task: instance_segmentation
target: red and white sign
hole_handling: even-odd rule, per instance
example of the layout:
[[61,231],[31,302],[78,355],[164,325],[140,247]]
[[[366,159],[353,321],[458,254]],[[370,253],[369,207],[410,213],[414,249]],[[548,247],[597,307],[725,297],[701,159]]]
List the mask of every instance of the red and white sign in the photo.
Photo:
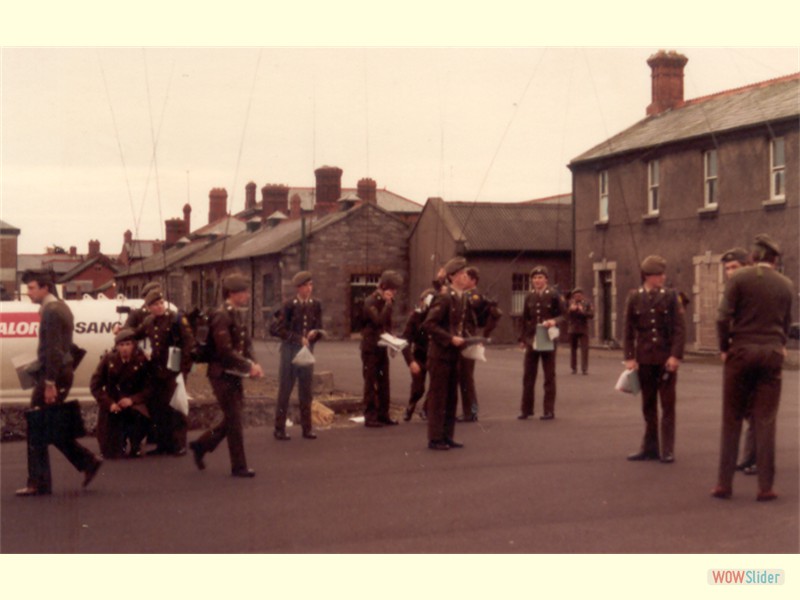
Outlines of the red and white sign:
[[16,313],[12,313],[0,312],[0,337],[7,338],[36,338],[38,334],[40,319],[38,312]]

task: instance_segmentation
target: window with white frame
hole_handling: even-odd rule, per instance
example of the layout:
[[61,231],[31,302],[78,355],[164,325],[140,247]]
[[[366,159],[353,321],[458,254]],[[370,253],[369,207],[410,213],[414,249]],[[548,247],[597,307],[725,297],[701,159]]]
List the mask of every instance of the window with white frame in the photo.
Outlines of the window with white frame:
[[521,315],[523,311],[525,298],[527,294],[531,289],[530,276],[528,273],[512,273],[512,280],[511,315]]
[[653,160],[648,163],[648,214],[655,215],[659,213],[660,206],[659,199],[659,160]]
[[772,200],[781,200],[785,199],[785,140],[783,137],[775,138],[771,141],[771,185],[770,196]]
[[704,152],[704,191],[705,207],[710,208],[714,208],[718,206],[717,189],[718,170],[717,155],[717,149]]
[[609,218],[609,208],[608,185],[608,171],[604,170],[599,173],[599,222],[607,222]]

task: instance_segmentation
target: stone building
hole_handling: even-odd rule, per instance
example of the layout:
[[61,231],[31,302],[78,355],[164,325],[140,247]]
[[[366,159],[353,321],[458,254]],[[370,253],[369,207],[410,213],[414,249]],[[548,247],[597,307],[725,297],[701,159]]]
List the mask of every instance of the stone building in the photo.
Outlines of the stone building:
[[550,283],[565,293],[570,290],[572,279],[572,206],[569,194],[540,200],[520,203],[445,202],[440,198],[429,198],[418,221],[412,230],[409,241],[409,260],[411,272],[409,294],[413,299],[430,286],[438,270],[446,261],[455,256],[464,256],[470,264],[478,267],[481,275],[478,290],[497,302],[504,315],[493,334],[496,343],[511,343],[516,342],[525,294],[530,290],[530,269],[539,264],[547,266],[550,273]]
[[668,260],[668,281],[690,300],[687,310],[687,348],[698,350],[716,349],[716,309],[725,283],[719,257],[733,246],[749,247],[756,233],[771,234],[785,249],[782,266],[785,274],[797,283],[800,194],[798,140],[800,120],[800,73],[691,100],[683,99],[683,77],[688,58],[677,53],[660,51],[647,61],[652,70],[652,101],[643,120],[571,160],[575,214],[575,281],[593,298],[596,308],[593,337],[596,342],[621,340],[624,305],[628,291],[640,285],[639,262],[649,254],[660,254]]
[[18,239],[20,234],[20,230],[7,222],[0,220],[0,296],[2,296],[2,300],[9,300],[14,298],[18,290],[17,281]]

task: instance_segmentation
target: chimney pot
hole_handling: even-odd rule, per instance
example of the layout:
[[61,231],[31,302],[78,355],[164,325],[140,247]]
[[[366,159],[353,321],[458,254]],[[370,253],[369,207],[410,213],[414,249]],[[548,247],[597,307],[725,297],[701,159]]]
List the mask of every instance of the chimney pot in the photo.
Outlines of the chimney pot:
[[366,203],[377,204],[377,186],[375,181],[370,178],[361,178],[357,184],[357,196]]
[[126,230],[124,234],[124,243],[128,244],[133,242],[132,241],[132,233],[130,230]]
[[256,190],[257,186],[256,183],[251,181],[247,184],[245,189],[246,193],[245,210],[249,210],[255,208],[256,202]]
[[343,171],[339,167],[324,166],[315,170],[316,180],[316,200],[314,209],[317,214],[322,215],[329,214],[338,210],[337,202],[341,196],[341,178]]
[[223,218],[227,215],[227,199],[228,195],[225,188],[212,188],[209,194],[209,224],[213,223]]
[[276,212],[286,213],[289,207],[289,187],[281,184],[267,184],[262,189],[262,221],[266,221],[270,216]]
[[290,220],[296,220],[301,218],[302,212],[301,203],[301,199],[298,194],[294,194],[291,199],[290,204]]

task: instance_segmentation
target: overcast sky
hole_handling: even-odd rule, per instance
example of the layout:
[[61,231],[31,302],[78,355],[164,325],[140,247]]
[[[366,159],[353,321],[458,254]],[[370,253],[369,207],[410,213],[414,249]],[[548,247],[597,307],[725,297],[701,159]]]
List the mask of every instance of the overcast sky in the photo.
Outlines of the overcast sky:
[[[650,98],[650,70],[645,61],[659,46],[621,49],[547,48],[492,49],[404,48],[209,49],[7,48],[2,51],[2,219],[21,229],[19,252],[42,252],[47,245],[74,246],[85,253],[89,239],[99,239],[104,253],[117,255],[126,229],[143,239],[164,239],[163,220],[182,216],[182,205],[191,202],[193,229],[208,222],[208,190],[219,186],[228,189],[230,211],[244,208],[244,185],[253,180],[259,188],[269,183],[314,186],[314,169],[325,164],[341,167],[343,187],[354,187],[362,176],[420,204],[433,195],[463,201],[517,201],[570,192],[569,160],[644,117]],[[690,59],[685,71],[685,97],[691,98],[799,71],[799,49],[677,48]]]

